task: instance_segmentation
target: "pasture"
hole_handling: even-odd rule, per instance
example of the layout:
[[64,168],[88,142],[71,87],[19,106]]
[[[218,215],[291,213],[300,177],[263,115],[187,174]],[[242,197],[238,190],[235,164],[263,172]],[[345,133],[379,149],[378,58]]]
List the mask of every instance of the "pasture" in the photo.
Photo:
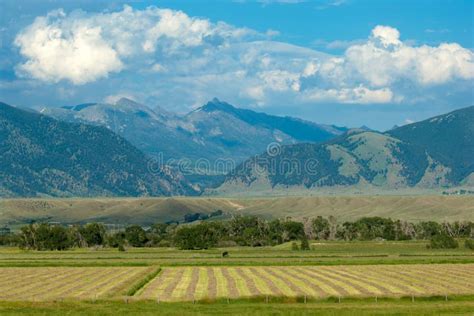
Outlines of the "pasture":
[[299,196],[277,197],[200,197],[192,198],[184,197],[162,198],[81,198],[59,199],[0,199],[0,226],[19,227],[33,220],[40,222],[52,221],[66,224],[96,222],[111,224],[131,224],[150,225],[157,222],[182,221],[186,214],[199,212],[207,214],[221,209],[226,217],[234,214],[255,215],[267,218],[279,218],[288,216],[300,220],[305,217],[334,216],[340,221],[357,219],[364,216],[379,216],[413,222],[432,220],[439,221],[474,220],[474,196],[454,196],[426,195],[406,196],[402,195],[370,196],[348,195],[350,196]]
[[[434,263],[474,263],[474,256],[471,250],[461,247],[457,249],[426,249],[427,241],[357,241],[351,242],[337,241],[315,242],[309,243],[312,249],[308,251],[291,251],[291,242],[272,247],[237,247],[182,251],[171,248],[130,248],[125,252],[119,252],[115,249],[108,248],[90,249],[84,248],[65,251],[24,251],[17,248],[0,248],[0,267],[37,267],[60,266],[82,267],[115,266],[158,266],[162,267],[171,266],[251,266],[322,265],[352,265]],[[229,251],[229,257],[222,258],[222,251]]]

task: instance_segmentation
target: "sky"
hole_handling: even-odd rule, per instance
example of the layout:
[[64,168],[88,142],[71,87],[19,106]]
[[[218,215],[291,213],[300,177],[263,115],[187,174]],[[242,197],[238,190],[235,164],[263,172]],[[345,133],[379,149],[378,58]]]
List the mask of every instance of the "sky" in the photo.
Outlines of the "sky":
[[239,107],[280,115],[294,116],[322,123],[351,127],[367,126],[381,131],[474,104],[474,1],[426,0],[408,1],[319,0],[151,1],[49,0],[1,0],[0,5],[0,101],[23,107],[63,106],[91,102],[114,102],[121,97],[127,97],[154,108],[183,113],[200,106],[215,97]]

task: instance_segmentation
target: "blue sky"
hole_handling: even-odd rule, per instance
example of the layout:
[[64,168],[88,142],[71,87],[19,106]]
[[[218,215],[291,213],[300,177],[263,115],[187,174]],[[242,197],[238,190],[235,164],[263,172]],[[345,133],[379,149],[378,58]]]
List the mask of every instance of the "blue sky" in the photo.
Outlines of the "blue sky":
[[300,1],[296,0],[228,1],[96,1],[89,0],[68,1],[7,1],[0,2],[0,99],[5,102],[28,107],[56,106],[98,101],[114,102],[118,97],[127,96],[152,107],[159,106],[170,111],[185,112],[204,103],[215,96],[238,106],[281,115],[297,116],[323,123],[351,126],[365,125],[381,130],[474,104],[474,78],[473,35],[474,1],[371,1],[343,0]]

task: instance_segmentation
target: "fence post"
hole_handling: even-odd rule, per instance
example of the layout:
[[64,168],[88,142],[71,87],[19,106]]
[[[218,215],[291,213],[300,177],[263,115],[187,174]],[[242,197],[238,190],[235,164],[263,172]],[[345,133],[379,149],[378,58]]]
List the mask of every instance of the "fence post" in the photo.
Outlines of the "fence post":
[[445,301],[448,301],[448,295],[446,293],[445,297]]
[[304,295],[304,302],[306,305],[307,301],[307,295]]
[[412,296],[412,302],[416,301],[415,300],[415,298],[413,294]]
[[375,302],[378,302],[378,298],[379,297],[375,296]]
[[339,295],[338,299],[338,302],[341,303],[341,297]]

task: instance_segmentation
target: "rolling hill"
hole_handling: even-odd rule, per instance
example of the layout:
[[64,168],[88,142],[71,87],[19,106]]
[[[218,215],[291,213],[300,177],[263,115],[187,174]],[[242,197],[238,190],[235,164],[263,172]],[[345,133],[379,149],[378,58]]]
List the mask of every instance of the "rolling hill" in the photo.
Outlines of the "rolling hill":
[[102,127],[62,122],[41,114],[18,109],[0,102],[0,196],[20,196],[24,197],[45,196],[150,196],[196,194],[196,190],[179,175],[165,167],[156,166],[152,169],[148,169],[150,161],[143,153],[121,137]]
[[104,198],[32,199],[6,199],[0,200],[0,226],[7,225],[11,227],[17,227],[34,221],[43,222],[59,222],[65,224],[96,222],[125,225],[132,224],[150,225],[156,222],[183,221],[184,215],[197,212],[208,214],[217,210],[222,210],[225,217],[238,214],[255,215],[267,218],[284,218],[289,217],[300,220],[322,216],[334,216],[340,221],[357,219],[366,216],[379,216],[415,222],[432,220],[437,221],[474,220],[474,196],[404,196],[394,195],[392,196],[305,196],[261,198],[227,198],[179,197],[157,198]]

